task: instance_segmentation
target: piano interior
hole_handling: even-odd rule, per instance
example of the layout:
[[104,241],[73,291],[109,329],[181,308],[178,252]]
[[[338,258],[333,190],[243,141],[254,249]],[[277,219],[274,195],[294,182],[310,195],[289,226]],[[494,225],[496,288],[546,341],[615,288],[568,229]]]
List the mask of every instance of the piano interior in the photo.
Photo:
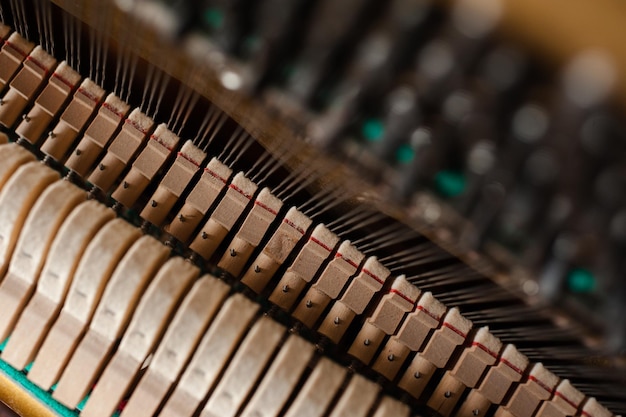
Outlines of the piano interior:
[[586,4],[562,0],[262,0],[0,0],[0,399],[9,414],[22,416],[315,417],[453,416],[472,417],[611,417],[626,413],[626,95],[625,6],[610,0]]

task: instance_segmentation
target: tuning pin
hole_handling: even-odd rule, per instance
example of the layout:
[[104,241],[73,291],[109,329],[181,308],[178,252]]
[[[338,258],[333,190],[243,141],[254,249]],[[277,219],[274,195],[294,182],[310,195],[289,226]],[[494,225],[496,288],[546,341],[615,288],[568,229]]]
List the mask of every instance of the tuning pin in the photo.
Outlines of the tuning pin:
[[[611,242],[611,282],[610,297],[608,303],[608,313],[611,318],[610,323],[621,323],[626,312],[626,285],[623,279],[623,272],[626,267],[626,261],[623,255],[626,251],[626,208],[622,208],[613,217],[610,223],[609,230],[609,238]],[[626,348],[626,323],[621,326],[618,325],[614,327],[610,326],[607,329],[607,335],[609,339],[609,348],[616,352],[623,352]]]
[[496,90],[501,93],[509,92],[521,84],[527,70],[527,66],[526,57],[516,48],[505,45],[497,45],[487,53],[481,62],[479,70],[483,80],[490,84]]
[[458,192],[453,193],[455,198],[453,203],[461,213],[469,213],[479,196],[481,187],[486,178],[492,171],[495,165],[497,157],[495,142],[485,139],[479,139],[475,143],[471,144],[465,156],[464,167],[464,171],[457,173],[461,182]]
[[399,167],[401,174],[400,179],[397,183],[393,193],[398,197],[403,200],[407,199],[421,186],[435,174],[438,164],[437,152],[433,144],[433,134],[430,128],[423,126],[417,128],[411,133],[406,147],[400,147],[407,154],[403,158],[406,162]]
[[[338,70],[337,66],[346,61],[340,57],[347,52],[347,42],[353,35],[360,34],[372,18],[376,16],[371,9],[375,6],[381,6],[366,0],[345,0],[340,2],[329,0],[318,2],[313,13],[307,34],[291,75],[287,81],[286,88],[293,96],[303,103],[311,105],[326,77],[334,71]],[[339,15],[343,19],[337,19]]]
[[210,36],[215,43],[224,51],[231,53],[237,53],[237,47],[241,45],[242,39],[247,30],[248,24],[247,20],[250,14],[254,9],[254,3],[247,0],[226,1],[224,0],[206,0],[201,8],[199,19],[201,26]]
[[[574,233],[570,231],[562,231],[556,238],[552,245],[550,257],[543,267],[539,276],[539,285],[540,293],[547,299],[554,302],[562,297],[571,263],[578,252],[579,244],[578,236]],[[579,281],[575,277],[574,281]]]
[[616,209],[626,204],[626,196],[625,192],[626,188],[626,175],[623,168],[618,165],[613,165],[607,167],[596,176],[593,186],[594,195],[600,205],[612,209]]
[[301,33],[306,26],[304,22],[310,11],[313,2],[306,0],[298,0],[287,2],[279,0],[270,0],[260,3],[253,19],[256,27],[256,33],[253,46],[243,53],[249,56],[249,60],[253,69],[252,74],[254,78],[251,82],[253,92],[258,92],[276,77],[278,72],[289,60],[289,56],[297,46],[299,41],[302,37]]
[[358,105],[359,89],[353,89],[342,97],[341,102],[337,102],[334,106],[321,116],[314,120],[309,124],[307,132],[312,142],[323,149],[335,151],[344,138],[350,126],[358,114]]
[[589,109],[594,107],[605,101],[612,92],[617,78],[616,69],[612,58],[602,51],[596,50],[588,50],[582,52],[575,56],[565,68],[562,75],[562,90],[565,98],[573,105],[581,109]]
[[387,98],[386,109],[386,113],[382,122],[384,128],[382,134],[376,135],[372,148],[375,154],[381,159],[389,162],[393,161],[396,153],[401,143],[405,141],[411,130],[415,128],[419,124],[420,118],[417,95],[414,89],[409,86],[404,85],[391,92]]

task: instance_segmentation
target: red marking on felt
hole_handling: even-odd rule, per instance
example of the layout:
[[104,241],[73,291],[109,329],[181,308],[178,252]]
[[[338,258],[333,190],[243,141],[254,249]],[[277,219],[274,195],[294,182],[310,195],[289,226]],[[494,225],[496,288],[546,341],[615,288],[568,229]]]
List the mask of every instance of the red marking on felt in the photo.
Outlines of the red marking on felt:
[[277,211],[271,208],[258,200],[256,200],[254,204],[259,206],[274,215],[277,215]]
[[44,72],[44,78],[48,73],[49,71],[41,62],[29,55],[26,59],[26,61],[29,61],[36,65],[36,66]]
[[179,153],[178,151],[178,156],[179,156],[190,162],[194,165],[200,168],[200,163],[197,162],[187,155],[180,151]]
[[299,232],[303,235],[305,234],[305,231],[286,218],[285,219],[284,217],[283,222],[289,225],[293,228]]
[[98,103],[98,98],[87,91],[83,88],[81,86],[78,90],[79,94],[80,93],[95,103]]
[[464,338],[466,338],[467,335],[457,328],[455,327],[451,324],[447,322],[444,322],[443,325],[453,331],[459,335]]
[[552,389],[544,383],[535,377],[531,375],[527,378],[530,380],[535,382],[545,390],[551,394],[553,393],[553,389]]
[[482,344],[478,342],[474,342],[473,341],[472,346],[476,346],[487,353],[491,356],[495,358],[497,358],[498,354],[497,353],[492,351]]
[[521,375],[523,375],[523,370],[517,367],[507,360],[503,358],[500,358],[500,361],[516,372]]
[[383,283],[384,285],[384,280],[383,280],[379,277],[367,269],[363,267],[362,272],[369,276],[382,285]]
[[358,264],[355,263],[355,262],[348,258],[343,256],[340,252],[337,252],[335,256],[337,258],[341,258],[349,264],[355,268],[358,268]]
[[565,396],[565,395],[558,391],[556,391],[554,395],[560,397],[567,403],[574,408],[577,409],[578,407],[574,402]]
[[204,170],[207,173],[220,181],[225,184],[227,183],[227,180],[208,168],[207,166]]
[[135,129],[144,135],[147,134],[147,130],[143,128],[136,122],[128,118],[125,121],[125,123],[132,125]]
[[52,75],[52,76],[60,81],[64,84],[71,89],[75,88],[75,84],[73,84],[68,80],[63,77],[59,74],[55,72]]
[[229,188],[233,189],[248,199],[251,199],[251,196],[245,193],[242,189],[231,183],[229,186]]
[[173,151],[173,148],[169,146],[163,141],[158,137],[153,134],[153,135],[150,136],[150,140],[151,139],[155,141],[169,151]]
[[105,102],[102,106],[107,109],[114,113],[119,119],[123,119],[125,115],[116,108],[110,104]]
[[403,299],[412,304],[414,304],[416,300],[413,300],[409,297],[398,290],[394,289],[392,289],[388,292],[391,294],[396,294],[399,296]]
[[4,40],[4,45],[9,47],[15,51],[23,57],[27,57],[27,53],[19,48],[13,44],[8,40]]
[[322,242],[313,236],[312,236],[308,239],[310,240],[317,244],[321,247],[325,249],[329,252],[331,252],[333,249]]
[[441,317],[442,316],[438,316],[426,309],[425,307],[417,305],[417,310],[423,311],[425,313],[429,316],[437,321],[440,321]]

